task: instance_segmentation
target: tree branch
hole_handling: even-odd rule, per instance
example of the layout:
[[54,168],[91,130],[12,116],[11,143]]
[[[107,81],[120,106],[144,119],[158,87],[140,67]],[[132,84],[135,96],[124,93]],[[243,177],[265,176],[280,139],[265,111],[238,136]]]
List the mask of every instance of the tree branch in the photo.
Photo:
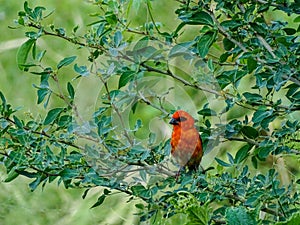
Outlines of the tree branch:
[[[35,131],[28,127],[24,126],[23,125],[23,129],[29,132],[40,135],[46,137],[50,139],[52,136],[48,134],[43,130],[44,131]],[[69,142],[61,139],[57,139],[56,141],[62,144],[63,144],[73,147],[77,149],[84,150],[84,147],[77,145],[72,142]],[[3,118],[13,124],[16,125],[16,123],[14,121],[7,117],[0,117]]]
[[[238,196],[234,194],[228,193],[223,193],[219,191],[216,191],[210,188],[206,188],[209,192],[218,194],[218,195],[227,197],[229,199],[233,199],[244,204],[246,201],[245,199]],[[275,216],[283,216],[283,214],[282,213],[272,209],[265,206],[264,205],[261,209],[261,211],[262,211]]]
[[272,56],[274,59],[277,58],[275,54],[274,53],[272,48],[262,36],[258,34],[256,34],[256,36],[260,42],[267,50]]
[[248,52],[248,51],[244,45],[233,38],[232,37],[220,24],[219,22],[216,18],[214,14],[211,10],[207,9],[208,14],[209,13],[217,27],[220,33],[233,43],[239,47],[243,52]]

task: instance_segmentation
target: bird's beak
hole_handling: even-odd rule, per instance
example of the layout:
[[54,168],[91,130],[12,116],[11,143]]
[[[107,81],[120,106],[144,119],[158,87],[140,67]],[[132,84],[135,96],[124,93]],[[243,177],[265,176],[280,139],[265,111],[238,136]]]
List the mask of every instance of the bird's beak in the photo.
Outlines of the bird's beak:
[[178,120],[177,120],[173,118],[171,118],[171,121],[170,119],[169,124],[176,125],[180,124],[179,123]]

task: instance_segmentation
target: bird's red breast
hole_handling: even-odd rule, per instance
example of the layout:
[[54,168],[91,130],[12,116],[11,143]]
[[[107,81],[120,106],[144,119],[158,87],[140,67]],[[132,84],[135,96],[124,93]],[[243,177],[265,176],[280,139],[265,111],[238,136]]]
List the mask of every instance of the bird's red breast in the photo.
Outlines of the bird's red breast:
[[201,138],[197,129],[196,129],[194,124],[195,122],[192,116],[188,113],[182,110],[177,110],[173,115],[169,123],[173,125],[173,130],[171,140],[171,148],[172,146],[171,153],[172,155],[180,165],[182,167],[186,166],[191,170],[197,170],[201,161],[203,155],[202,144]]

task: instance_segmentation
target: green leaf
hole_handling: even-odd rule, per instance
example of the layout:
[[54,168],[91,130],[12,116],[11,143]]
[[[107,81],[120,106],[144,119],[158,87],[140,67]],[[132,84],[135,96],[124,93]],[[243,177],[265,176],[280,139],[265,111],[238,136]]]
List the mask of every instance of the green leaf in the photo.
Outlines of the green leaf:
[[216,158],[214,159],[222,166],[226,167],[230,167],[233,165],[228,163],[227,163],[220,159]]
[[30,190],[33,191],[37,188],[40,183],[42,182],[41,175],[37,177],[34,181],[29,184]]
[[8,126],[9,128],[10,123],[11,122],[9,122],[5,119],[4,118],[0,118],[0,126],[2,133]]
[[298,91],[299,88],[299,85],[298,85],[294,83],[293,83],[289,85],[285,88],[288,89],[287,94],[286,92],[286,96],[289,96],[287,97],[292,96]]
[[251,159],[252,164],[255,169],[259,168],[258,167],[258,163],[257,158],[256,156],[252,156]]
[[259,23],[249,23],[249,24],[253,29],[254,31],[264,36],[265,35],[267,31],[264,26],[263,26]]
[[2,92],[0,90],[0,96],[2,103],[2,107],[5,108],[6,108],[6,99]]
[[30,178],[35,178],[37,175],[38,174],[34,172],[30,172],[23,170],[19,170],[17,171],[20,175]]
[[300,16],[297,16],[294,20],[293,22],[298,23],[300,23]]
[[78,56],[70,56],[72,57],[68,57],[63,59],[58,63],[57,68],[58,69],[59,69],[72,63],[77,57]]
[[242,25],[241,21],[235,20],[228,20],[221,22],[221,23],[220,25],[226,29],[233,29],[238,27]]
[[191,50],[188,49],[196,43],[193,41],[189,41],[191,42],[185,42],[178,44],[173,47],[172,48],[169,53],[169,57],[172,58],[170,57],[175,57],[183,55],[189,55],[191,54]]
[[216,37],[216,35],[217,33],[213,31],[209,31],[199,38],[197,45],[198,52],[200,56],[200,57],[204,58],[207,54],[209,50],[209,49],[214,42]]
[[45,119],[43,124],[46,125],[47,125],[53,122],[59,115],[64,109],[65,108],[53,108],[55,109],[51,109],[48,113]]
[[258,190],[249,196],[244,204],[246,206],[253,207],[253,208],[257,206],[261,201],[261,199],[266,193],[263,191]]
[[72,119],[73,118],[69,115],[64,115],[60,117],[59,116],[58,123],[57,121],[58,126],[62,127],[66,126],[71,123]]
[[227,38],[224,38],[223,40],[223,44],[224,48],[226,51],[229,51],[236,45]]
[[279,222],[274,225],[294,225],[299,224],[300,218],[300,212],[296,212],[298,213],[294,213],[288,221],[283,222]]
[[69,81],[67,84],[67,88],[69,95],[71,99],[74,99],[75,93],[74,89],[71,83]]
[[32,9],[28,6],[28,2],[26,0],[24,3],[24,9],[26,13],[26,14],[31,15],[32,13]]
[[148,43],[149,39],[146,35],[146,37],[141,38],[135,45],[133,49],[134,53],[135,52],[142,50],[148,46]]
[[118,21],[118,17],[112,12],[106,12],[105,15],[106,20],[111,26],[115,26],[116,25]]
[[12,169],[8,172],[7,177],[4,181],[5,182],[10,182],[19,176],[19,172],[18,174],[15,169]]
[[131,107],[131,109],[133,113],[134,115],[135,113],[137,108],[139,104],[139,103],[137,100]]
[[88,193],[91,189],[92,188],[87,188],[84,192],[82,196],[82,199],[85,199]]
[[226,62],[226,61],[231,54],[232,53],[226,52],[222,54],[219,59],[221,63]]
[[140,128],[142,127],[142,120],[138,119],[137,118],[136,123],[134,127],[134,131],[136,131]]
[[108,189],[106,187],[103,191],[103,193],[106,195],[108,195],[112,192]]
[[283,29],[287,35],[292,35],[296,33],[296,30],[292,28],[285,28]]
[[76,72],[82,76],[88,76],[90,73],[87,67],[88,66],[78,66],[76,63],[74,66],[75,73]]
[[[32,47],[32,55],[33,59],[36,59],[36,43],[35,41]],[[36,39],[39,37],[34,38]]]
[[231,208],[227,208],[225,214],[226,221],[228,225],[246,225],[244,224],[250,225],[254,225],[258,224],[255,219],[254,215],[251,214],[247,212],[245,208],[241,207],[229,207]]
[[199,11],[201,12],[192,12],[194,13],[186,12],[180,14],[182,15],[179,15],[179,19],[180,19],[187,24],[192,25],[205,25],[214,26],[214,22],[211,16],[207,13],[203,11]]
[[203,108],[205,109],[202,109],[197,112],[199,115],[206,116],[217,116],[217,114],[214,110],[207,108]]
[[66,32],[64,28],[59,28],[55,29],[55,30],[59,36],[65,36],[66,34]]
[[268,146],[263,146],[256,148],[255,152],[258,152],[258,158],[261,160],[265,160],[267,156],[269,156],[270,153],[274,150],[274,146],[270,145],[266,145]]
[[209,224],[210,216],[210,210],[207,205],[202,206],[194,205],[187,209],[188,221],[185,225],[205,225]]
[[137,203],[139,204],[135,204],[135,206],[137,209],[144,210],[145,206],[141,203]]
[[248,145],[245,145],[239,149],[235,156],[234,160],[235,164],[239,164],[240,163],[244,160],[246,159],[249,154],[248,153],[252,146],[251,146],[247,144]]
[[131,187],[132,192],[134,196],[136,196],[149,199],[150,198],[150,194],[151,194],[148,189],[147,189],[142,185],[138,184],[136,185]]
[[101,120],[99,120],[97,124],[98,128],[98,135],[100,136],[105,135],[111,131],[115,129],[115,127],[111,126],[112,117],[107,116],[103,116],[102,115]]
[[271,114],[272,116],[272,111],[268,110],[265,109],[265,108],[261,108],[257,110],[253,115],[252,122],[255,123],[259,123],[264,119],[270,116]]
[[261,95],[254,93],[245,92],[244,94],[243,92],[243,96],[248,100],[246,101],[253,102],[258,102],[262,100],[263,99]]
[[108,29],[106,30],[105,31],[105,27],[107,23],[108,22],[102,22],[104,23],[100,23],[97,29],[96,33],[98,37],[100,37],[106,33],[107,31],[108,33]]
[[117,47],[121,44],[122,38],[122,33],[119,31],[117,31],[114,36],[114,41],[115,47]]
[[247,60],[247,66],[249,73],[251,73],[257,68],[257,64],[258,64],[256,60],[252,57],[249,57]]
[[27,62],[28,55],[33,45],[35,44],[36,40],[34,39],[30,39],[23,43],[18,50],[17,55],[17,62],[19,69],[23,71],[27,69],[26,64],[26,60]]
[[[79,169],[75,168],[74,169],[68,168],[66,168],[59,173],[59,174],[63,180],[69,180],[79,175],[80,172]],[[74,156],[73,160],[70,161],[75,161],[75,157]],[[70,156],[69,160],[71,158]]]
[[155,59],[156,56],[161,55],[161,52],[163,52],[163,50],[158,50],[152,46],[147,46],[147,47],[140,51],[139,50],[139,55],[143,56],[143,57],[147,59],[145,60]]
[[93,115],[93,118],[96,119],[96,117],[100,116],[109,108],[105,107],[99,107],[98,110],[95,111]]
[[18,128],[23,129],[23,125],[21,121],[20,122],[19,118],[14,115],[13,114],[13,118],[15,123]]
[[230,164],[234,164],[234,159],[232,155],[228,152],[226,152],[228,159]]
[[119,89],[124,86],[130,81],[132,81],[136,74],[135,71],[126,71],[122,73],[120,77],[118,87]]
[[48,94],[52,92],[47,88],[41,88],[43,89],[38,89],[37,93],[38,97],[37,104],[40,104],[42,101],[43,103],[43,101],[47,95]]
[[211,59],[209,59],[207,63],[207,65],[210,71],[213,72],[215,70],[213,60]]
[[172,32],[173,37],[177,37],[179,32],[186,24],[187,23],[183,22],[179,24],[173,33]]
[[151,132],[149,133],[148,142],[149,147],[150,146],[154,144],[156,139],[156,133]]
[[243,126],[241,129],[241,133],[246,137],[251,138],[249,139],[254,139],[258,137],[259,136],[259,132],[254,128],[250,126]]
[[105,193],[104,195],[103,193],[97,200],[97,201],[91,208],[91,209],[101,205],[104,201],[106,197]]

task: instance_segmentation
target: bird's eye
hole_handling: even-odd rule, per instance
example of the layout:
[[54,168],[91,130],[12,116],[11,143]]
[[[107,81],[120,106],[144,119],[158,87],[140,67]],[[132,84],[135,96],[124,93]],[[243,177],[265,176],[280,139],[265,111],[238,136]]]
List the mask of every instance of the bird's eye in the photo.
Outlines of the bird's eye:
[[185,117],[179,117],[178,120],[180,122],[186,121],[188,119]]

